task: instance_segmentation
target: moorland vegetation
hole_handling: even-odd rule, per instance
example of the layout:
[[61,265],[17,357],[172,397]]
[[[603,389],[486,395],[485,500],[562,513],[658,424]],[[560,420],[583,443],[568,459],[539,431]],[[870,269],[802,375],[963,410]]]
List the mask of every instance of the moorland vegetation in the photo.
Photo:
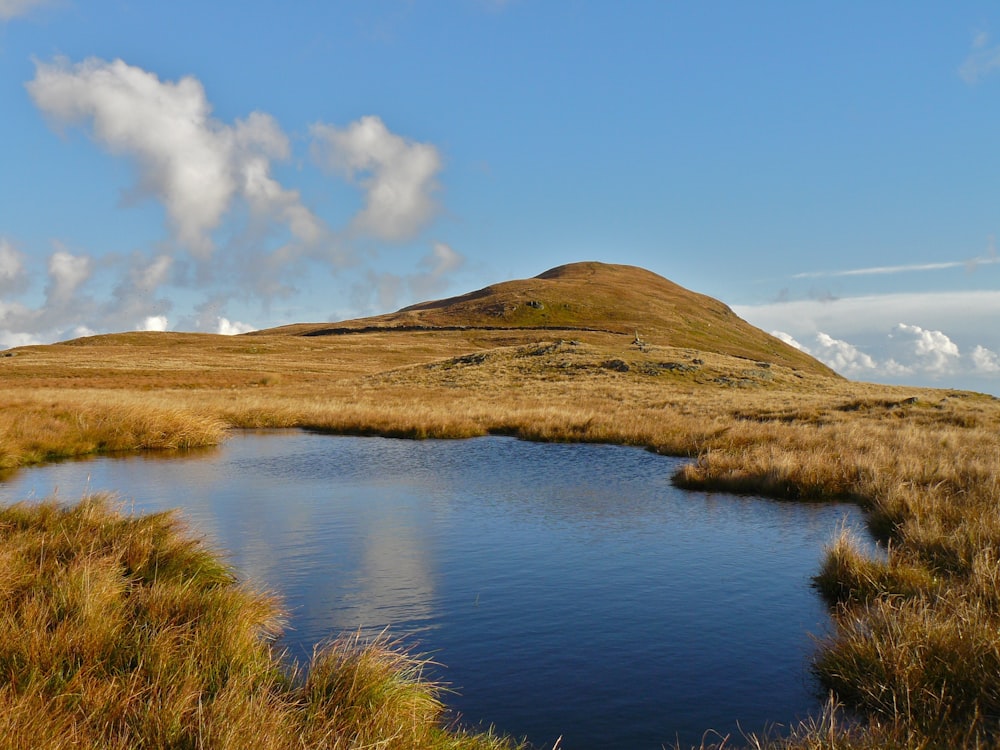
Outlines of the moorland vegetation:
[[[418,305],[395,314],[335,324],[304,324],[234,337],[173,333],[124,333],[0,352],[0,466],[7,470],[68,456],[149,449],[175,449],[215,444],[234,428],[296,427],[333,433],[452,438],[501,433],[533,440],[621,443],[692,459],[674,478],[683,487],[759,494],[801,502],[845,500],[861,504],[887,555],[872,560],[848,534],[832,542],[816,581],[832,609],[838,628],[817,652],[814,671],[832,696],[829,713],[780,737],[731,738],[724,745],[789,748],[992,747],[1000,744],[1000,400],[982,394],[855,383],[738,319],[727,307],[634,267],[574,263],[526,281],[501,284],[451,300]],[[507,740],[442,730],[438,692],[419,677],[419,661],[381,645],[331,645],[300,675],[290,675],[270,647],[279,609],[241,586],[175,530],[172,518],[124,519],[97,501],[69,509],[16,506],[0,518],[4,628],[26,628],[1,656],[0,737],[41,733],[44,712],[59,705],[39,747],[83,746],[236,747],[238,734],[274,706],[278,717],[264,722],[300,745],[252,739],[263,747],[377,746],[382,747],[494,746]],[[367,661],[366,653],[422,698],[402,711],[422,730],[413,735],[383,725],[362,737],[342,722],[357,713],[348,698],[319,683]],[[203,627],[232,631],[231,646],[199,672],[192,661]],[[137,719],[137,704],[166,707],[158,718]],[[179,591],[172,593],[154,591],[162,580]]]

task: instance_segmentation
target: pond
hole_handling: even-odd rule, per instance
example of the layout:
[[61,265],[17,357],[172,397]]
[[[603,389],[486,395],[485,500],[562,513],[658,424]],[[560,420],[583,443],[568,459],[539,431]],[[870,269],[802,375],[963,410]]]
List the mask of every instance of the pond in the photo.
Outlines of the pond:
[[630,447],[531,443],[500,436],[458,441],[418,441],[330,436],[284,431],[237,434],[218,450],[58,463],[20,472],[0,485],[0,502],[52,496],[73,501],[88,492],[113,491],[138,511],[179,507],[193,529],[225,553],[240,575],[280,594],[292,616],[284,644],[295,658],[307,659],[315,643],[345,631],[381,632],[385,628],[440,664],[435,673],[456,691],[445,698],[464,724],[489,726],[549,748],[560,735],[567,750],[618,747],[637,749],[699,743],[706,729],[734,736],[805,717],[823,702],[808,667],[816,639],[831,627],[825,605],[809,583],[839,526],[864,527],[859,509],[838,504],[799,504],[679,490],[669,482],[680,461]]

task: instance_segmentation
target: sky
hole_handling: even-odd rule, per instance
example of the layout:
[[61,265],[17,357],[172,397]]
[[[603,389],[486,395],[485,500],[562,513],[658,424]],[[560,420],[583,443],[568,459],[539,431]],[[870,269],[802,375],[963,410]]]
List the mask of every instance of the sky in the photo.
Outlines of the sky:
[[857,380],[1000,392],[1000,6],[992,2],[671,2],[667,0],[392,0],[189,2],[0,0],[0,349],[131,329],[234,333],[296,322],[326,322],[380,313],[585,260],[637,265],[729,304],[737,314]]

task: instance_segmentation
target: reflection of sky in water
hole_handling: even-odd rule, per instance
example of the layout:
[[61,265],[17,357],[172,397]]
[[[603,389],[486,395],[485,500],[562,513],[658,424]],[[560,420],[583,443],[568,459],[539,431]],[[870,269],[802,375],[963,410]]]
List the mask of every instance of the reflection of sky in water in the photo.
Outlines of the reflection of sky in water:
[[114,490],[141,510],[181,506],[192,527],[225,552],[244,577],[281,594],[292,615],[287,644],[295,657],[307,656],[315,643],[344,630],[380,631],[387,625],[447,666],[441,674],[461,691],[448,701],[471,720],[484,720],[543,745],[563,733],[567,747],[659,747],[676,739],[697,744],[704,729],[759,729],[768,721],[786,722],[817,705],[806,667],[815,635],[827,628],[825,609],[807,583],[844,514],[861,523],[857,510],[843,506],[794,504],[678,491],[668,481],[678,461],[616,446],[531,444],[507,438],[425,442],[292,434],[235,436],[224,448],[173,461],[137,457],[56,464],[16,474],[0,485],[2,501],[58,494],[68,500],[89,491]]

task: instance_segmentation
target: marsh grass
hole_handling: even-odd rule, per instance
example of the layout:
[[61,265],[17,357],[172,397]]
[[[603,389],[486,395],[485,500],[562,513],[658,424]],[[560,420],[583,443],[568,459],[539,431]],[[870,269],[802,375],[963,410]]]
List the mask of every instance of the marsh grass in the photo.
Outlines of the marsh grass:
[[98,453],[145,450],[172,450],[217,444],[224,439],[227,424],[217,416],[200,414],[165,404],[156,404],[135,395],[121,392],[67,397],[58,393],[46,394],[33,389],[21,391],[0,403],[0,468],[12,468],[61,458]]
[[451,731],[445,727],[440,687],[424,678],[422,661],[388,640],[339,639],[319,649],[302,676],[283,663],[273,644],[282,627],[282,613],[272,597],[241,587],[219,557],[184,532],[175,515],[167,513],[134,517],[121,515],[107,497],[90,497],[71,507],[50,501],[0,508],[0,747],[15,748],[435,748],[501,748],[514,746],[504,738]]
[[890,545],[884,560],[874,556],[862,549],[857,536],[849,530],[843,529],[833,542],[827,548],[824,561],[819,572],[814,577],[814,584],[829,603],[836,605],[864,605],[879,599],[911,599],[934,596],[940,588],[940,580],[923,567],[906,562],[903,555]]
[[[836,632],[818,651],[815,672],[857,719],[801,728],[784,739],[760,738],[779,747],[945,747],[967,742],[995,745],[1000,737],[1000,562],[1000,402],[988,395],[853,383],[811,371],[654,342],[640,350],[630,345],[632,335],[574,331],[574,341],[546,338],[546,331],[382,331],[323,337],[270,334],[231,338],[172,334],[127,334],[21,351],[0,361],[0,465],[14,467],[55,457],[107,451],[214,444],[232,427],[302,427],[327,432],[424,438],[506,434],[534,440],[612,442],[693,458],[674,479],[680,486],[703,491],[730,491],[802,501],[850,500],[864,507],[872,531],[889,549],[884,559],[869,559],[847,538],[834,541],[816,579],[839,623]],[[270,688],[230,680],[210,705],[239,725],[285,694],[277,677]],[[183,671],[162,699],[177,718],[208,715],[183,698],[203,692]],[[9,539],[0,548],[2,586],[15,585],[24,566]],[[106,687],[93,682],[85,690],[101,707],[90,712],[121,724]],[[115,622],[127,630],[129,618],[108,612],[94,626],[106,641]],[[48,695],[34,682],[15,697],[34,707]],[[74,581],[96,580],[105,575],[97,565],[74,569]],[[269,722],[274,726],[300,726],[294,716]],[[174,725],[164,717],[156,729],[166,738]],[[602,366],[614,359],[628,366],[627,371]],[[254,697],[244,704],[234,694],[239,689]],[[44,657],[40,642],[29,658]]]

